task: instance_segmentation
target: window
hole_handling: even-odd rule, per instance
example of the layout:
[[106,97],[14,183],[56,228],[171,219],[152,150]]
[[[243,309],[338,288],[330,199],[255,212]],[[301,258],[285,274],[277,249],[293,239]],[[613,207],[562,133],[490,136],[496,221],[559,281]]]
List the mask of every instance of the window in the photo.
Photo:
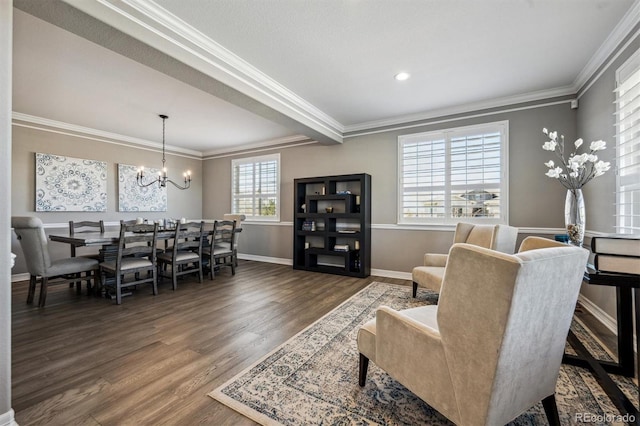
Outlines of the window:
[[617,71],[616,76],[616,151],[617,175],[616,179],[617,195],[616,199],[617,231],[621,233],[640,233],[640,53],[636,53]]
[[470,222],[489,223],[507,223],[508,191],[506,173],[506,164],[508,121],[458,128],[441,131],[399,136],[399,223],[436,223],[441,224],[454,223],[462,220]]
[[245,214],[248,220],[264,220],[279,221],[280,215],[279,197],[280,177],[280,154],[232,160],[232,213],[237,214]]

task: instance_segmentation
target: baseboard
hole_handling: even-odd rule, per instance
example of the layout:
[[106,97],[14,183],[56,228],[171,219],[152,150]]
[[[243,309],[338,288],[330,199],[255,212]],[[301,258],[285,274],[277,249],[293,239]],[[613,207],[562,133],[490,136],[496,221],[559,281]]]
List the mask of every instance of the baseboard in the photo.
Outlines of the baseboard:
[[30,277],[29,273],[22,273],[20,274],[13,274],[11,277],[11,282],[13,283],[23,281],[29,281]]
[[604,326],[608,329],[615,335],[617,335],[617,320],[611,316],[590,300],[581,294],[580,293],[578,300],[582,307]]
[[371,269],[371,275],[384,277],[391,278],[407,280],[412,280],[412,274],[409,272],[404,272],[388,270],[376,269]]
[[11,409],[9,411],[4,413],[0,414],[0,426],[18,426],[18,424],[15,420],[14,415],[14,411],[15,410]]
[[293,261],[292,259],[263,256],[246,254],[238,253],[238,259],[245,260],[249,260],[270,263],[293,266]]

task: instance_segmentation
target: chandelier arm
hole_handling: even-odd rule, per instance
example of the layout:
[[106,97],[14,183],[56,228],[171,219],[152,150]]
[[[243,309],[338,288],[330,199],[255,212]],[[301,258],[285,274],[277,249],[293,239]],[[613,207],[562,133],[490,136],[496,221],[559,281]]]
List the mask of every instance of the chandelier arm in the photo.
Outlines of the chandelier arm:
[[191,182],[189,179],[187,182],[184,186],[176,184],[176,183],[169,179],[167,179],[166,182],[168,182],[175,186],[177,188],[181,190],[185,190],[189,188],[191,183]]

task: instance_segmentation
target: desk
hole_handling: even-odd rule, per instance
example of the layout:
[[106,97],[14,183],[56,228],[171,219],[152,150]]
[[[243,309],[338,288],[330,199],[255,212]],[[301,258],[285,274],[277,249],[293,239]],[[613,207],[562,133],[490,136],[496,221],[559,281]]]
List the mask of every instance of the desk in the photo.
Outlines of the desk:
[[[573,333],[569,330],[568,341],[579,356],[565,355],[562,362],[590,369],[599,383],[622,414],[628,413],[636,417],[634,424],[640,425],[640,413],[634,404],[626,397],[609,376],[610,373],[630,377],[634,377],[636,371],[640,371],[640,358],[637,370],[634,364],[633,331],[634,324],[633,311],[633,304],[635,300],[635,319],[636,329],[640,331],[640,277],[636,275],[607,273],[592,271],[585,274],[585,281],[590,285],[602,285],[616,287],[618,346],[618,363],[595,359]],[[640,339],[638,339],[636,349],[640,355]]]

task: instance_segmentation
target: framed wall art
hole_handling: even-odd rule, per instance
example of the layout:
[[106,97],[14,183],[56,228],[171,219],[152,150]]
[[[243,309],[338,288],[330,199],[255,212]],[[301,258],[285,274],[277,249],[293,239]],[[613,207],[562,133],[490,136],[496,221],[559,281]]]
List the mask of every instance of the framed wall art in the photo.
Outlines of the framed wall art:
[[90,160],[43,153],[35,153],[35,159],[36,189],[35,210],[39,212],[68,211],[105,212],[107,205],[107,163],[102,161]]
[[[157,184],[153,184],[145,187],[141,187],[137,184],[136,177],[138,170],[136,166],[122,164],[118,164],[118,188],[119,192],[118,201],[118,210],[121,212],[163,212],[167,211],[167,191],[166,187],[161,187]],[[159,169],[148,168],[144,170],[149,177],[158,175]]]

